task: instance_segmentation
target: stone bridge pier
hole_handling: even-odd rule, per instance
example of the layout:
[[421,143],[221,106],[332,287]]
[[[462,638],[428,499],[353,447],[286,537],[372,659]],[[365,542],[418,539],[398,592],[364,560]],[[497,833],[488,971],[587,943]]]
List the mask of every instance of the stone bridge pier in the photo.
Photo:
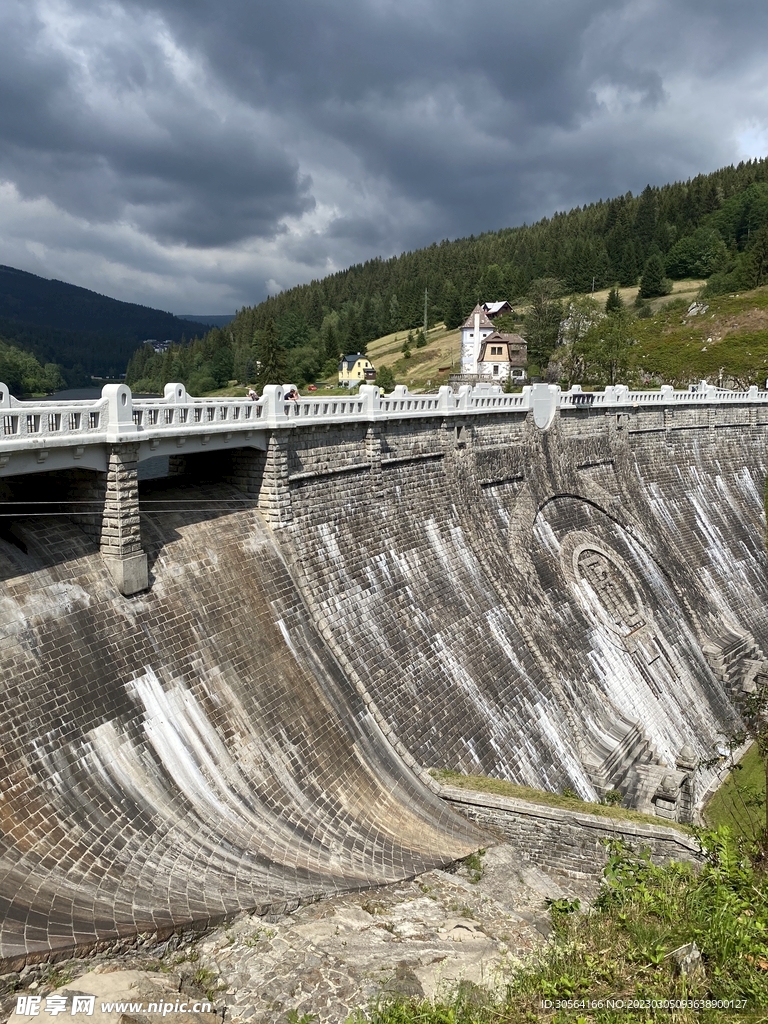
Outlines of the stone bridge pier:
[[141,545],[138,475],[138,443],[125,443],[111,446],[104,488],[103,508],[99,533],[100,552],[120,592],[127,596],[148,588],[147,557]]

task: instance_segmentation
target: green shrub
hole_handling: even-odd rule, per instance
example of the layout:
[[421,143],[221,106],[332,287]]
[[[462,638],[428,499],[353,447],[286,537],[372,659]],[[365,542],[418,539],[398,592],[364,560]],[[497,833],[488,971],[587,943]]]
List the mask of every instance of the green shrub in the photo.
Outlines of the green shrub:
[[[554,939],[512,974],[502,993],[464,985],[436,1000],[379,1001],[355,1021],[371,1020],[372,1024],[519,1024],[545,1019],[561,1022],[595,1021],[601,1023],[674,1021],[680,1024],[723,1019],[720,1010],[654,1008],[653,1000],[733,1000],[743,1011],[728,1012],[729,1021],[756,1020],[755,1013],[768,1005],[768,876],[757,871],[728,830],[698,832],[705,859],[700,868],[687,864],[654,865],[647,852],[638,855],[619,842],[611,842],[603,885],[593,907],[583,912],[577,900],[550,900]],[[571,999],[603,999],[650,1000],[648,1008],[587,1011],[580,1007],[548,1009],[542,1000]],[[678,964],[681,949],[694,943],[701,954],[700,968],[686,973]]]

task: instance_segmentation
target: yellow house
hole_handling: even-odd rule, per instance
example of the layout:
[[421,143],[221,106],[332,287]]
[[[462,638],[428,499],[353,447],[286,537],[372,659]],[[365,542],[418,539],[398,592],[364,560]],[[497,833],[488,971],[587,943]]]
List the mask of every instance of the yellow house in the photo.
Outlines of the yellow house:
[[375,368],[367,357],[359,353],[344,356],[339,364],[338,382],[340,386],[350,387],[351,385],[374,380],[376,375]]

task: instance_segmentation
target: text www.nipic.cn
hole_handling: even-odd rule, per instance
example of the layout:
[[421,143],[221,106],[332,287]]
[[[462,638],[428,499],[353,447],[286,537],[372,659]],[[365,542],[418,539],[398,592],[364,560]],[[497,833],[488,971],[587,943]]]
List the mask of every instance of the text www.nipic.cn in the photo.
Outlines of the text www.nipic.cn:
[[[161,1002],[144,1003],[124,1002],[100,1002],[101,1013],[156,1013],[165,1016],[171,1013],[212,1013],[212,1004],[206,1001],[184,1002]],[[41,996],[19,996],[16,1002],[16,1012],[17,1016],[32,1017],[40,1016],[41,1011],[53,1016],[68,1012],[68,997],[52,995],[45,998],[44,1003]],[[69,1015],[92,1015],[95,1007],[95,996],[87,996],[73,995]]]

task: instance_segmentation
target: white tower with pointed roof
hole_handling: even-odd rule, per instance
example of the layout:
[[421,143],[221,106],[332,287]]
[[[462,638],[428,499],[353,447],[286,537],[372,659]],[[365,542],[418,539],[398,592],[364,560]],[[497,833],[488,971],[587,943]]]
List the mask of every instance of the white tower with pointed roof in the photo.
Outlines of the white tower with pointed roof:
[[492,323],[486,314],[482,306],[478,304],[467,319],[461,329],[461,374],[476,374],[479,357],[483,340],[495,331]]

